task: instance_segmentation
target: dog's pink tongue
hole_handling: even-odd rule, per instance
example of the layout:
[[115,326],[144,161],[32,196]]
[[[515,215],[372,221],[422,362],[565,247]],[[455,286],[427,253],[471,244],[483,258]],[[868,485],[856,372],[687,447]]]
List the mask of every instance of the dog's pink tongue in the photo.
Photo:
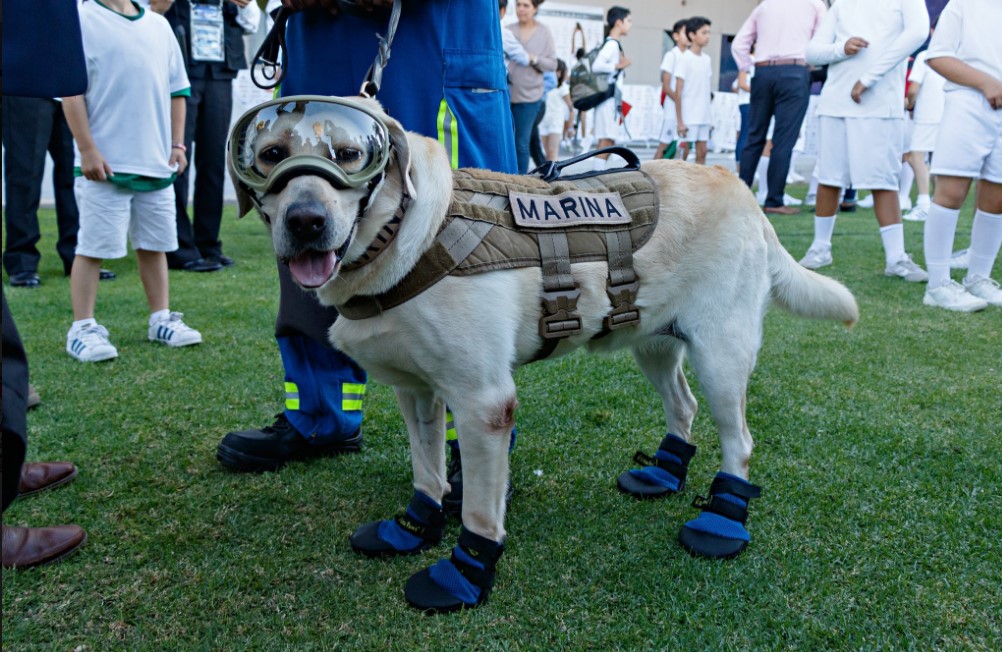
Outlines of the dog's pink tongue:
[[308,288],[316,288],[324,284],[331,276],[337,262],[335,252],[320,252],[312,251],[300,255],[290,260],[289,265],[290,271],[299,284]]

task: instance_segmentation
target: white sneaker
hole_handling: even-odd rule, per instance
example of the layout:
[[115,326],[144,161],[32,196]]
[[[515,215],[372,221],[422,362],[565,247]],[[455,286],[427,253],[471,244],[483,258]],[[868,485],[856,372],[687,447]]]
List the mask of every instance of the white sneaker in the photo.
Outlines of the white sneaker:
[[912,202],[910,197],[901,197],[899,194],[899,202],[900,208],[902,212],[906,212],[911,210],[913,206]]
[[986,301],[971,294],[960,284],[952,280],[945,284],[937,287],[927,287],[924,297],[923,303],[928,306],[939,307],[956,312],[973,312],[985,309],[989,305]]
[[793,184],[800,183],[806,181],[805,177],[804,177],[796,172],[791,168],[788,173],[786,181],[787,184]]
[[802,267],[813,270],[833,264],[832,250],[830,245],[826,246],[811,247],[799,262]]
[[954,252],[951,257],[950,266],[951,269],[965,269],[969,267],[969,249],[963,249]]
[[885,267],[885,275],[899,277],[909,282],[924,282],[928,280],[928,274],[919,266],[913,262],[910,255],[906,254],[895,263]]
[[903,215],[903,219],[907,221],[921,222],[925,222],[928,216],[928,208],[918,205]]
[[171,347],[179,347],[197,344],[202,342],[202,337],[200,333],[186,325],[182,320],[183,314],[179,312],[170,312],[169,316],[150,325],[148,331],[148,340],[161,343]]
[[804,202],[788,194],[784,194],[784,205],[789,206],[801,206]]
[[872,193],[863,198],[857,200],[857,206],[864,208],[872,208],[874,204],[874,201]]
[[976,297],[985,301],[990,305],[1002,307],[1002,290],[999,283],[990,278],[980,277],[974,277],[970,279],[965,279],[963,285],[967,292]]
[[92,324],[78,329],[71,328],[67,335],[66,351],[73,357],[82,362],[96,362],[117,358],[117,350],[110,342],[108,338],[108,329],[96,323]]
[[817,197],[816,193],[808,193],[805,197],[804,202],[803,202],[805,206],[812,206],[810,207],[816,206],[816,201]]

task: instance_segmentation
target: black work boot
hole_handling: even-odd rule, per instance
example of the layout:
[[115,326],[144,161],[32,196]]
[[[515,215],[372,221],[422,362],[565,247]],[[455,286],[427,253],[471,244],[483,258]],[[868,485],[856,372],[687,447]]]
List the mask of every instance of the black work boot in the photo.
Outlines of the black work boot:
[[275,423],[262,429],[254,429],[228,433],[219,444],[216,457],[222,465],[237,471],[252,472],[277,471],[287,462],[358,452],[361,448],[362,436],[360,429],[347,437],[327,444],[315,444],[296,430],[283,413],[276,415]]

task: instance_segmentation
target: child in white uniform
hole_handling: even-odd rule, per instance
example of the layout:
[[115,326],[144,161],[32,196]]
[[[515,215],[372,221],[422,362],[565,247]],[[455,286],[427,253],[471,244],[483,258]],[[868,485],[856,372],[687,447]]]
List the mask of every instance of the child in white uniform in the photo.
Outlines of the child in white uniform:
[[[999,43],[998,25],[1002,25],[1002,4],[994,0],[951,0],[941,15],[927,54],[928,65],[946,78],[944,111],[930,172],[936,176],[934,197],[925,226],[925,254],[930,276],[924,299],[924,304],[963,312],[979,310],[989,305],[1002,306],[1002,290],[990,276],[1002,242],[1002,47]],[[971,235],[968,272],[962,284],[952,281],[949,274],[951,253],[959,212],[968,193],[972,179],[978,179],[977,204]]]
[[[914,171],[918,194],[914,208],[903,217],[906,221],[925,221],[931,202],[929,191],[930,183],[930,174],[926,159],[934,150],[945,101],[944,87],[946,80],[926,64],[928,49],[917,55],[913,65],[908,87],[908,105],[912,110],[913,128],[910,151],[906,155],[905,160]],[[910,187],[905,190],[910,192]]]
[[569,87],[566,82],[568,74],[567,64],[561,59],[557,59],[557,87],[553,89],[546,95],[544,116],[538,128],[547,161],[553,161],[559,159],[559,146],[563,137],[571,132],[573,106],[570,100]]
[[923,0],[839,0],[825,16],[807,48],[807,62],[816,65],[830,64],[826,83],[819,98],[816,112],[819,117],[819,185],[817,194],[814,241],[800,264],[814,270],[832,263],[831,242],[841,189],[850,185],[874,190],[876,215],[885,252],[885,274],[914,282],[926,281],[927,275],[905,251],[898,193],[902,154],[904,119],[904,83],[907,57],[926,40],[929,27],[928,13]]
[[135,250],[140,274],[151,313],[147,339],[173,347],[201,343],[201,334],[183,323],[180,313],[169,311],[168,273],[165,252],[177,249],[176,220],[173,181],[187,164],[184,145],[185,99],[190,90],[178,41],[165,18],[128,0],[104,0],[80,5],[81,27],[87,62],[88,84],[86,95],[64,98],[64,110],[77,146],[75,193],[80,212],[78,243],[71,274],[71,293],[74,321],[67,335],[67,352],[80,361],[93,362],[117,357],[117,349],[109,342],[107,330],[93,319],[101,260],[125,257],[127,236]]
[[706,164],[707,146],[712,125],[711,99],[713,70],[711,57],[703,51],[711,39],[710,21],[703,17],[693,17],[687,22],[686,31],[691,45],[681,58],[680,63],[676,70],[677,85],[676,90],[677,99],[676,108],[679,138],[695,142],[696,156],[696,164]]
[[[623,52],[619,39],[628,35],[632,26],[630,11],[624,7],[614,6],[607,11],[608,37],[592,64],[592,73],[604,73],[608,75],[610,83],[616,82],[624,69],[632,63]],[[618,141],[625,140],[625,132],[617,109],[618,97],[612,97],[594,108],[594,134],[598,149],[614,145]],[[609,154],[593,157],[593,167],[597,170],[605,169]]]
[[676,86],[675,73],[681,57],[688,47],[689,43],[686,34],[686,19],[675,22],[671,35],[675,45],[672,49],[665,53],[660,66],[662,85],[662,91],[664,98],[662,103],[663,113],[662,128],[657,148],[653,160],[659,160],[664,157],[674,158],[673,144],[677,142],[677,120],[675,103],[677,98],[675,92]]

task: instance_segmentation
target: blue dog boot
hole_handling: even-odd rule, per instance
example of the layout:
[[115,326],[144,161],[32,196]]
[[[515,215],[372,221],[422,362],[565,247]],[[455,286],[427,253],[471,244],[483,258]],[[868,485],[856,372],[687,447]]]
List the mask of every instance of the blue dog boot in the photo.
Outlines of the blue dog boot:
[[453,550],[450,559],[442,559],[432,566],[410,577],[405,587],[405,597],[409,605],[428,614],[453,612],[465,608],[474,608],[486,603],[495,581],[496,565],[504,550],[504,545],[470,532],[464,526],[460,533],[457,546]]
[[439,543],[443,535],[446,519],[442,506],[421,492],[415,492],[405,512],[390,520],[370,522],[359,527],[350,537],[350,542],[354,551],[369,557],[379,557],[416,554]]
[[696,556],[725,559],[733,558],[742,552],[750,541],[750,535],[745,526],[748,513],[747,509],[749,500],[760,496],[761,489],[734,475],[719,472],[711,484],[709,498],[697,497],[692,504],[703,511],[700,515],[682,526],[679,536],[680,543],[687,551]]
[[665,436],[653,458],[638,450],[633,459],[644,468],[628,470],[618,477],[617,485],[620,491],[640,499],[658,498],[668,496],[679,492],[684,488],[689,463],[697,449],[697,447],[670,433]]

